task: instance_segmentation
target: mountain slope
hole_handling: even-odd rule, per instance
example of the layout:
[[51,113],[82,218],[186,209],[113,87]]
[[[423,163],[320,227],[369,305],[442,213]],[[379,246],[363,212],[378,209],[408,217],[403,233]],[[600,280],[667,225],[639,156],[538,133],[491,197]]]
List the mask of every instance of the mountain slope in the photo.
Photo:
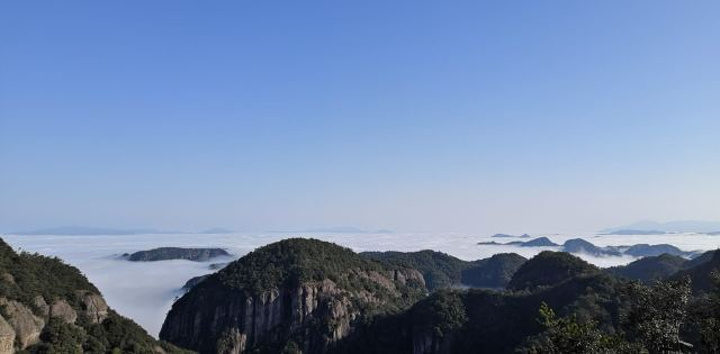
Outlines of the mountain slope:
[[424,250],[416,252],[397,252],[393,251],[383,252],[363,252],[360,255],[366,258],[397,266],[416,269],[422,273],[428,290],[432,291],[443,288],[460,285],[463,271],[472,266],[472,263],[464,261],[444,253],[430,250]]
[[600,273],[572,277],[561,283],[534,292],[515,295],[483,290],[453,291],[438,292],[419,302],[408,313],[407,328],[397,333],[408,332],[408,336],[398,340],[405,341],[412,350],[407,352],[414,353],[440,354],[453,353],[515,353],[517,347],[529,337],[540,332],[541,328],[537,320],[538,307],[544,302],[563,313],[568,313],[581,304],[593,311],[586,316],[605,319],[608,323],[614,321],[612,310],[612,300],[616,293],[615,281],[608,276]]
[[687,260],[679,256],[668,254],[661,254],[663,255],[645,257],[630,263],[624,266],[609,267],[606,271],[611,274],[631,279],[639,280],[646,283],[655,280],[664,279],[676,273],[685,267]]
[[174,304],[163,325],[160,337],[178,345],[205,353],[237,353],[247,351],[274,352],[299,350],[305,353],[325,353],[353,333],[356,328],[376,315],[396,312],[409,306],[424,296],[426,290],[422,276],[418,271],[376,262],[360,256],[350,250],[330,243],[309,239],[289,239],[259,248],[229,265],[194,287]]
[[402,267],[417,269],[422,273],[429,291],[433,291],[445,288],[462,286],[488,288],[504,288],[512,275],[527,259],[514,253],[506,254],[496,254],[489,258],[475,261],[464,261],[444,253],[428,250],[414,252],[365,252],[360,254],[364,257]]
[[156,341],[134,322],[119,315],[109,308],[97,289],[75,268],[65,264],[59,259],[24,253],[17,254],[4,241],[0,240],[0,331],[0,352],[5,353],[22,350],[33,352],[62,353],[88,352],[103,353],[112,351],[126,353],[178,353],[185,352],[170,345]]
[[492,257],[472,262],[472,266],[462,271],[461,278],[462,285],[478,288],[505,288],[515,273],[528,259],[514,253],[502,253],[493,255]]
[[695,293],[706,292],[713,288],[713,284],[711,278],[711,272],[720,272],[720,250],[715,250],[712,258],[708,261],[687,269],[678,272],[670,278],[675,279],[681,279],[685,277],[690,277],[692,288]]

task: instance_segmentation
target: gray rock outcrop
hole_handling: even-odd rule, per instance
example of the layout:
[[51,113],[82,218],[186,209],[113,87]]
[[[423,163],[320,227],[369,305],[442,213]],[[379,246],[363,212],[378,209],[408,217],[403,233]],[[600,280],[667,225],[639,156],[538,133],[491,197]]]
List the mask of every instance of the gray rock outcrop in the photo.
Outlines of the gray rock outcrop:
[[103,322],[108,316],[109,307],[105,301],[100,295],[89,292],[81,292],[82,296],[82,302],[83,312],[86,317],[93,323],[99,324]]
[[14,343],[16,334],[12,326],[0,315],[0,354],[12,354],[15,352],[14,347]]
[[49,316],[59,319],[66,323],[75,323],[77,318],[77,314],[75,310],[64,300],[57,300],[50,307]]
[[45,325],[45,321],[34,315],[30,309],[17,301],[0,298],[0,306],[3,306],[7,316],[6,321],[11,326],[15,333],[17,342],[20,348],[24,349],[31,345],[39,342],[40,335]]

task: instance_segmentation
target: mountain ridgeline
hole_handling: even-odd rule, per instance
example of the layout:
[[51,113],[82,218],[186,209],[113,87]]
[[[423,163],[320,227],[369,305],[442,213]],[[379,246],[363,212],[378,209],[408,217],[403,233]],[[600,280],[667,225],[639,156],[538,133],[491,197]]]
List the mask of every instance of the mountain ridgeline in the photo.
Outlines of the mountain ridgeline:
[[19,352],[30,353],[181,353],[185,351],[154,339],[132,321],[119,315],[108,306],[96,287],[92,284],[75,268],[65,264],[58,259],[27,253],[17,253],[0,239],[0,354]]
[[[711,261],[716,253],[715,251],[708,251],[695,258],[689,260],[685,258],[671,254],[662,254],[658,256],[648,256],[623,266],[619,266],[607,268],[606,272],[617,276],[640,281],[646,283],[651,283],[655,281],[666,279],[681,272],[698,266]],[[710,286],[706,283],[703,288],[707,290]],[[701,286],[695,281],[694,286]]]
[[[713,252],[703,255],[705,262],[684,261],[677,272],[672,272],[679,259],[665,255],[656,257],[671,265],[648,278],[671,279],[654,287],[631,281],[616,270],[602,270],[568,253],[544,251],[529,260],[513,254],[498,255],[484,260],[469,262],[438,252],[376,252],[357,254],[350,250],[330,243],[309,239],[289,239],[259,248],[198,283],[174,304],[163,325],[160,337],[179,346],[203,353],[409,353],[437,354],[474,352],[505,353],[523,352],[630,353],[642,352],[659,353],[687,344],[703,353],[717,346],[706,336],[708,322],[691,322],[686,318],[650,317],[670,310],[652,311],[654,306],[670,306],[676,309],[711,309],[716,308],[703,303],[714,290],[711,273],[720,266],[720,256]],[[649,323],[668,324],[668,331],[677,334],[655,344],[657,338],[643,331]],[[698,297],[681,295],[691,290],[690,278],[702,286],[694,290]],[[712,318],[715,314],[706,312],[697,319]],[[632,266],[640,268],[654,268],[652,260],[649,266]],[[661,299],[641,303],[642,299]],[[681,329],[677,323],[689,323]],[[542,314],[547,321],[537,321]],[[588,347],[575,347],[583,343]]]
[[444,288],[453,287],[501,288],[506,286],[512,275],[527,259],[516,254],[496,254],[489,258],[475,261],[464,261],[444,253],[428,250],[423,251],[406,253],[402,252],[364,252],[359,255],[375,260],[399,266],[416,269],[422,273],[429,291],[433,291]]

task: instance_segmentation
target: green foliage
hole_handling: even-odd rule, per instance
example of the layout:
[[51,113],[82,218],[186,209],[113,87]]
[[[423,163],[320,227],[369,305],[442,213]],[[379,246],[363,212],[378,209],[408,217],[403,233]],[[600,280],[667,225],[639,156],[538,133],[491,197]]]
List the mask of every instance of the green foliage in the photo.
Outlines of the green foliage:
[[86,290],[96,293],[100,293],[77,268],[63,263],[59,258],[41,256],[37,254],[24,253],[16,254],[10,246],[0,240],[0,277],[0,294],[7,298],[17,300],[23,303],[31,304],[36,296],[40,295],[48,301],[60,298],[65,299],[72,304],[77,304],[77,290]]
[[360,254],[365,257],[402,267],[413,268],[422,273],[429,291],[463,285],[472,287],[501,288],[505,286],[513,274],[526,259],[516,254],[498,254],[486,259],[470,262],[461,260],[441,252],[426,250],[415,252],[367,252]]
[[[296,238],[285,240],[259,248],[229,265],[217,274],[217,281],[230,288],[244,291],[252,295],[258,295],[269,289],[285,287],[294,288],[301,284],[329,279],[345,290],[372,290],[382,298],[388,298],[387,290],[360,273],[373,272],[388,274],[388,270],[401,269],[396,266],[388,266],[360,256],[351,250],[331,243],[317,240]],[[421,284],[410,284],[420,292]],[[204,282],[200,284],[212,284],[212,282]],[[420,296],[418,292],[414,297]]]
[[686,320],[688,312],[688,305],[691,295],[690,280],[686,278],[679,281],[658,282],[653,286],[647,286],[636,282],[628,284],[626,291],[631,305],[624,316],[624,323],[629,333],[633,334],[651,353],[663,353],[683,350],[689,346],[680,336],[682,326]]
[[585,354],[608,353],[638,353],[640,348],[627,342],[620,335],[612,335],[604,333],[598,329],[597,322],[591,320],[580,322],[575,314],[564,318],[559,318],[547,304],[543,302],[539,310],[540,317],[539,321],[544,330],[541,334],[531,338],[526,346],[517,351],[530,354],[561,354],[568,353]]
[[88,352],[108,352],[135,353],[155,353],[155,348],[160,347],[164,349],[167,353],[175,353],[180,354],[189,352],[168,344],[156,341],[143,329],[131,320],[123,317],[111,310],[108,317],[100,324],[93,324],[88,326],[87,333],[95,340],[89,340],[84,343],[84,349]]
[[711,353],[716,354],[720,353],[720,273],[713,271],[711,277],[715,286],[712,292],[699,298],[692,304],[691,311],[691,320],[698,333],[699,339],[699,351],[702,353]]
[[282,350],[282,354],[302,354],[302,350],[298,344],[291,340],[286,344]]
[[53,317],[43,330],[41,337],[42,343],[36,350],[37,353],[60,354],[83,353],[82,345],[86,338],[85,331],[81,328],[72,324],[65,323]]
[[486,288],[505,288],[515,273],[527,260],[522,256],[512,253],[506,253],[502,254],[496,254],[491,257],[473,262],[473,266],[462,271],[462,283],[467,286]]
[[431,297],[420,303],[413,309],[413,314],[414,322],[431,328],[433,335],[441,338],[447,334],[462,328],[468,320],[464,303],[461,291],[443,290],[432,295]]
[[691,279],[693,293],[697,294],[709,292],[713,291],[714,287],[714,283],[711,274],[715,271],[720,270],[720,250],[712,251],[712,257],[707,254],[702,254],[705,261],[691,268],[679,272],[672,276],[671,279],[678,280],[688,277]]
[[663,254],[658,256],[645,257],[624,266],[611,267],[607,270],[609,273],[627,278],[641,281],[647,283],[658,280],[665,279],[683,269],[688,261],[679,256],[668,254]]
[[461,283],[462,272],[473,266],[472,262],[467,262],[444,253],[428,250],[408,253],[402,252],[368,252],[360,254],[365,257],[398,266],[416,269],[422,273],[427,287],[429,291],[450,287]]

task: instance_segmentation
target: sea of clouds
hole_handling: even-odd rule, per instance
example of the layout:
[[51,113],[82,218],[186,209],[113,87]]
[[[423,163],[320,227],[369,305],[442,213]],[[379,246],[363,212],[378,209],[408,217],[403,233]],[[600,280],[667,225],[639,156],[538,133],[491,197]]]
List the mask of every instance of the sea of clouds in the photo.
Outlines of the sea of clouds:
[[[465,260],[473,260],[486,258],[498,253],[514,252],[528,258],[544,250],[558,250],[558,247],[523,247],[504,245],[478,245],[477,242],[494,241],[501,243],[530,240],[515,238],[493,238],[489,236],[450,234],[435,234],[365,233],[361,234],[333,233],[306,235],[276,233],[254,234],[168,234],[73,236],[63,235],[2,235],[3,239],[16,249],[58,257],[81,270],[101,291],[111,307],[140,324],[152,335],[157,336],[167,313],[175,299],[182,294],[181,287],[192,277],[213,272],[208,264],[229,261],[233,258],[217,258],[205,263],[180,260],[153,262],[130,262],[121,258],[121,254],[165,246],[188,247],[216,247],[225,248],[237,258],[260,246],[289,237],[311,237],[336,243],[358,251],[416,251],[426,249],[441,251]],[[632,235],[532,235],[546,236],[559,245],[572,238],[582,238],[598,246],[643,244],[672,244],[685,251],[705,251],[720,248],[720,237],[699,234]],[[596,257],[580,254],[581,258],[602,267],[626,264],[636,259],[629,256]]]

